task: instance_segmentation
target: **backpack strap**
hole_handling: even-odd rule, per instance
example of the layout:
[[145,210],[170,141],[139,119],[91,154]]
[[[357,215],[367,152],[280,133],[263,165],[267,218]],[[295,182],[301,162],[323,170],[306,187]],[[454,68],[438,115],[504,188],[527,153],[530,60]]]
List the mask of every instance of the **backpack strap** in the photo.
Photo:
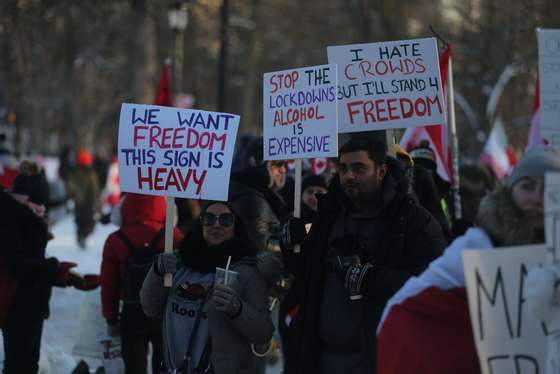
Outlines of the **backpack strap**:
[[136,250],[137,247],[136,247],[125,233],[120,229],[116,232],[116,234],[121,240],[129,249],[131,252],[135,250]]
[[[116,232],[116,234],[121,240],[129,249],[131,252],[137,249],[138,247],[134,245],[128,236],[120,229]],[[163,227],[154,237],[149,243],[148,247],[151,248],[157,248],[157,245],[163,236],[165,232]]]
[[154,237],[150,242],[149,245],[150,248],[156,248],[159,246],[157,246],[162,237],[164,237],[165,231],[165,225]]

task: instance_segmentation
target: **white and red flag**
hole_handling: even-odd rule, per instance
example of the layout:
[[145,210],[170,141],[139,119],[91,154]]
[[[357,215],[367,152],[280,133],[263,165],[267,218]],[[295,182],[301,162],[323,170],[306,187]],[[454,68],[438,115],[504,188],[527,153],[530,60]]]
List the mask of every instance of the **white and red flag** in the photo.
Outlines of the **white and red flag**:
[[546,145],[547,143],[543,138],[541,134],[540,122],[540,100],[539,79],[537,79],[535,87],[535,91],[533,103],[533,114],[531,120],[531,125],[529,133],[528,140],[527,149],[537,146]]
[[116,157],[109,167],[106,183],[104,188],[103,199],[103,203],[113,208],[119,202],[121,193],[120,188],[120,181],[118,169],[118,161]]
[[328,166],[328,160],[325,158],[314,158],[310,160],[311,174],[314,175],[320,175],[326,171]]
[[445,251],[443,255],[431,263],[426,271],[419,276],[410,278],[405,284],[387,303],[377,331],[377,374],[413,373],[432,374],[462,374],[481,373],[470,319],[462,257],[463,250],[475,248],[484,249],[492,249],[491,240],[481,228],[470,228],[465,235],[455,240]]
[[508,140],[501,119],[497,117],[493,128],[487,140],[484,148],[479,160],[479,164],[484,165],[488,165],[494,172],[497,177],[501,179],[507,175],[512,170],[516,163],[516,158],[512,148],[508,143]]
[[[447,182],[451,182],[452,171],[452,165],[451,152],[448,140],[448,130],[445,124],[433,124],[435,125],[407,128],[400,141],[400,145],[408,152],[413,148],[420,146],[420,143],[425,140],[429,142],[430,147],[436,155],[437,172],[440,177]],[[446,98],[448,70],[451,53],[451,46],[448,46],[440,58],[440,74],[445,98]]]

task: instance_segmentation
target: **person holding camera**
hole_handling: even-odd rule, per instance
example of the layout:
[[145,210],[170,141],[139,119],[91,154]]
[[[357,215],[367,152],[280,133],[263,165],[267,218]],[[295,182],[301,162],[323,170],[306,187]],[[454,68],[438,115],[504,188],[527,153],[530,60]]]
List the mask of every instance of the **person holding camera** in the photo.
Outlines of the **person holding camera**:
[[[301,289],[301,310],[295,322],[297,339],[292,340],[300,345],[292,348],[300,355],[287,370],[291,373],[352,374],[375,373],[375,330],[386,302],[404,283],[409,277],[421,273],[431,261],[441,254],[446,243],[441,228],[432,216],[412,198],[398,188],[387,162],[386,144],[365,136],[354,136],[339,149],[338,174],[330,184],[327,194],[319,196],[318,213],[307,238],[299,220],[291,220],[287,232],[291,238],[283,238],[284,253],[291,272],[296,274],[297,287]],[[301,254],[291,253],[285,243],[297,244],[302,242]]]

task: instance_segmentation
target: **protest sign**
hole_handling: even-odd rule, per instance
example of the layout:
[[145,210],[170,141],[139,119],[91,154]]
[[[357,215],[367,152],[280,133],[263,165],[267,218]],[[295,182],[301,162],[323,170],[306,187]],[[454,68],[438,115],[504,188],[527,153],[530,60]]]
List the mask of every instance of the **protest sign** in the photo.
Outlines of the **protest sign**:
[[545,177],[544,210],[545,209],[545,229],[546,245],[548,254],[547,263],[554,263],[560,261],[560,235],[557,235],[558,232],[556,228],[560,223],[560,173],[547,173]]
[[[544,198],[545,216],[545,233],[547,254],[546,263],[549,265],[558,265],[560,262],[560,235],[558,235],[560,228],[560,173],[547,173],[545,177],[545,194]],[[560,316],[551,322],[549,327],[550,333],[547,344],[548,352],[546,367],[546,373],[551,374],[556,374],[560,373]]]
[[540,104],[540,112],[541,134],[546,143],[560,148],[560,29],[538,29],[539,76]]
[[338,64],[338,100],[339,132],[342,133],[411,127],[446,123],[445,108],[440,73],[436,40],[431,38],[375,43],[334,46],[327,47],[329,64]]
[[524,283],[529,269],[544,264],[547,250],[543,244],[519,247],[503,248],[492,250],[468,250],[463,252],[463,260],[471,321],[481,368],[483,374],[531,374],[542,373],[545,367],[547,327],[527,310],[524,293]]
[[264,73],[263,92],[263,126],[264,160],[281,160],[336,156],[338,152],[337,139],[337,103],[336,99],[337,81],[336,65],[322,65],[268,73]]
[[227,200],[232,157],[239,124],[239,116],[231,114],[148,105],[122,104],[119,127],[118,153],[121,187],[123,191],[143,194],[212,200]]

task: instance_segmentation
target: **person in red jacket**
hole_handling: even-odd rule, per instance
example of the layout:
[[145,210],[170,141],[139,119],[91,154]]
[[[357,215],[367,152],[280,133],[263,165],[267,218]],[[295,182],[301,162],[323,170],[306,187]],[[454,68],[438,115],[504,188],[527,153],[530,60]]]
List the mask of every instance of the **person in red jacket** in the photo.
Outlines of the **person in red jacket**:
[[[122,225],[119,230],[109,235],[104,246],[100,277],[102,308],[103,315],[107,322],[107,333],[112,336],[121,335],[122,345],[122,354],[126,369],[126,373],[146,373],[147,361],[148,343],[152,344],[153,353],[152,358],[152,369],[155,373],[161,361],[162,343],[161,319],[148,318],[141,309],[138,293],[143,279],[139,279],[135,282],[130,280],[132,271],[130,264],[132,258],[137,259],[143,249],[153,248],[158,252],[162,252],[164,248],[164,235],[166,211],[165,197],[142,195],[130,193],[125,197],[121,207]],[[174,243],[178,244],[182,238],[180,231],[175,228],[174,235]],[[123,308],[119,314],[119,303],[123,299]],[[131,283],[133,288],[139,282],[138,289],[130,291]]]

